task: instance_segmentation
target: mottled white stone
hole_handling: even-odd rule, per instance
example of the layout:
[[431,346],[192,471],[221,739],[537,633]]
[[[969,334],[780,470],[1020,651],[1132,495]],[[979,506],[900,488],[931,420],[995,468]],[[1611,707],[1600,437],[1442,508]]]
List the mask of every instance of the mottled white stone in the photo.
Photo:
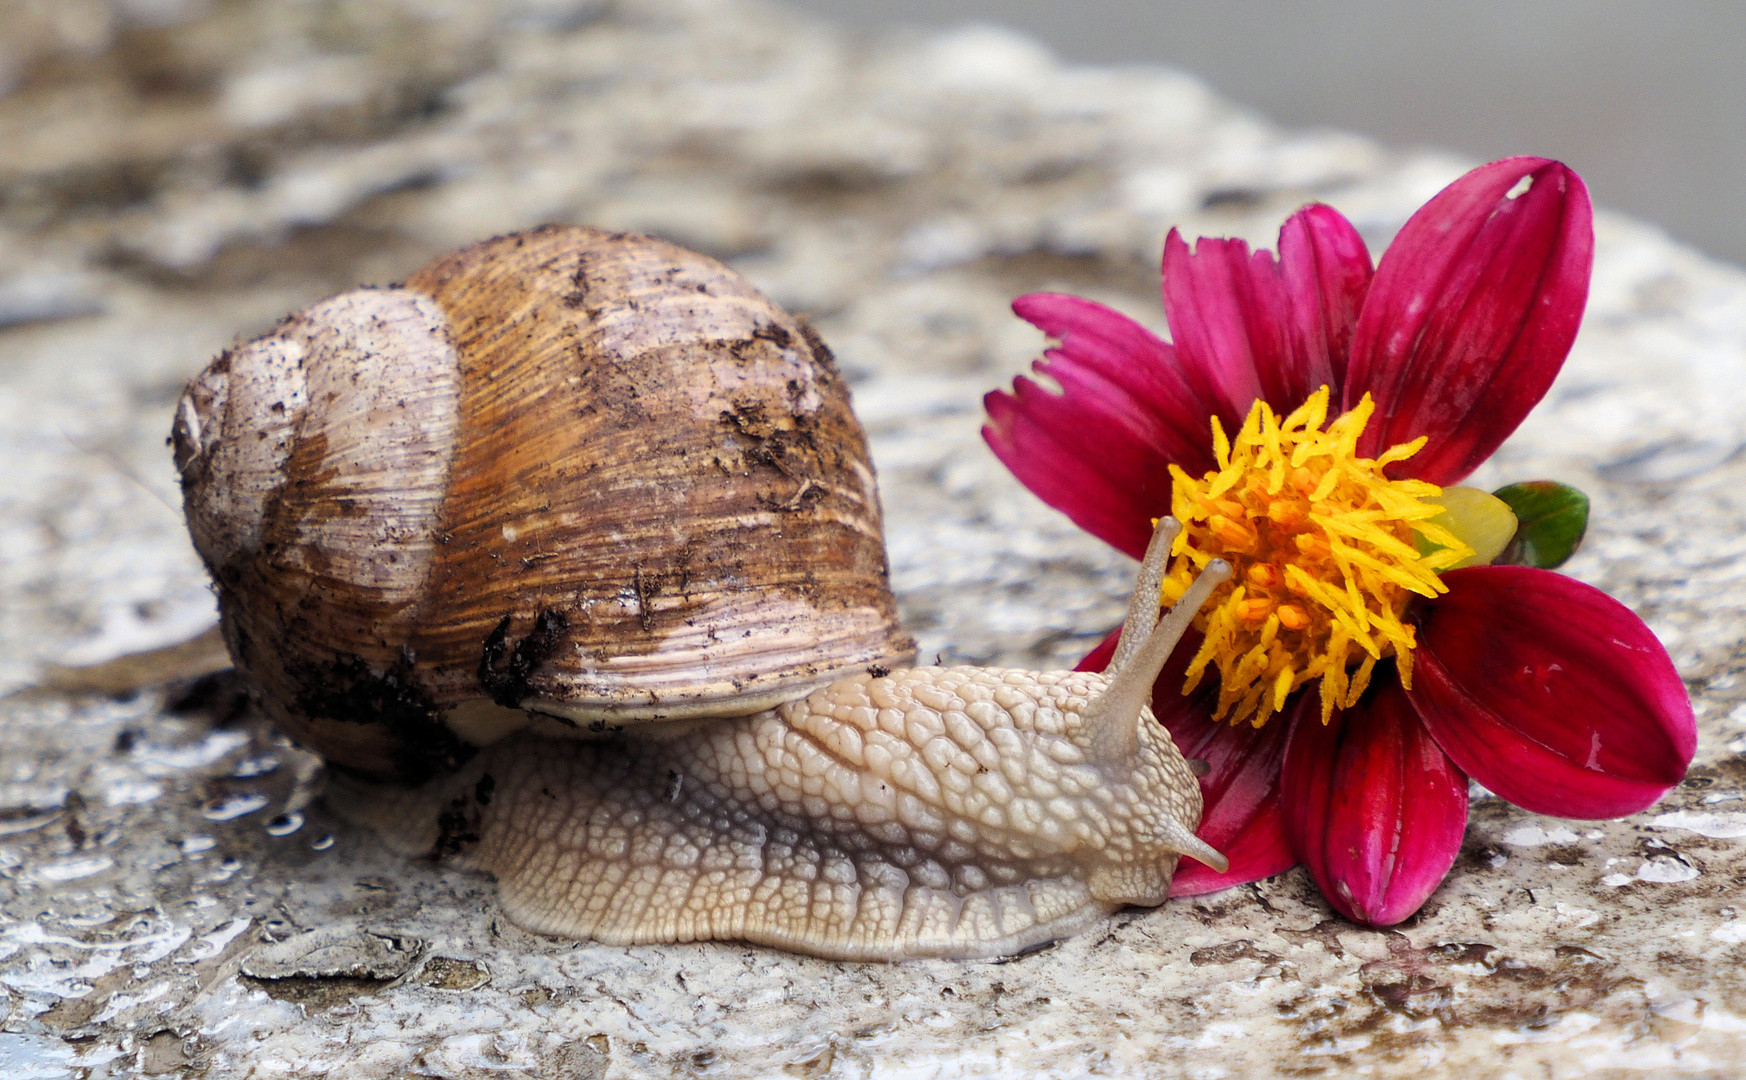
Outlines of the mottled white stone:
[[[1361,931],[1332,916],[1301,871],[1218,895],[1120,914],[1049,950],[1006,963],[839,964],[742,945],[609,948],[535,936],[497,918],[492,882],[399,856],[311,801],[314,764],[217,696],[149,691],[117,700],[36,687],[46,660],[91,660],[182,638],[211,619],[211,599],[183,530],[164,439],[181,385],[219,349],[353,283],[394,281],[436,253],[490,233],[557,219],[650,230],[729,260],[782,303],[810,313],[853,381],[884,488],[895,586],[926,661],[1068,666],[1120,620],[1132,565],[1028,496],[980,445],[980,395],[1023,369],[1042,342],[1004,306],[1025,290],[1073,290],[1162,328],[1155,267],[1166,228],[1270,243],[1282,218],[1311,198],[1341,207],[1378,252],[1406,215],[1469,164],[1431,152],[1396,152],[1344,134],[1279,132],[1174,71],[1063,68],[1030,42],[991,28],[863,42],[782,10],[714,0],[481,0],[470,4],[379,3],[186,5],[173,49],[121,47],[127,3],[80,0],[97,34],[56,77],[1,97],[0,256],[12,302],[0,346],[0,685],[16,693],[0,703],[0,1060],[45,1077],[129,1074],[435,1076],[1345,1075],[1718,1075],[1746,1059],[1746,849],[1734,801],[1746,791],[1746,273],[1703,259],[1643,225],[1602,213],[1590,310],[1568,366],[1546,400],[1475,482],[1554,477],[1588,489],[1597,511],[1586,548],[1568,568],[1638,610],[1668,645],[1697,702],[1700,745],[1691,778],[1653,810],[1621,822],[1559,823],[1478,798],[1461,860],[1418,918],[1390,931]],[[333,926],[366,940],[427,943],[395,977],[249,977],[254,950]]]

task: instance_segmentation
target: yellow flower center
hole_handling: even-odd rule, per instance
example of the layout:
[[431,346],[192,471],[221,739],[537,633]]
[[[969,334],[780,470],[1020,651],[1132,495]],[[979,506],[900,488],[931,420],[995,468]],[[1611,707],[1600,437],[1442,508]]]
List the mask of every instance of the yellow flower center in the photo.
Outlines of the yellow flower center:
[[1476,554],[1459,537],[1430,519],[1444,513],[1440,487],[1423,481],[1389,479],[1383,466],[1409,458],[1424,446],[1425,438],[1392,447],[1375,460],[1356,456],[1356,444],[1375,408],[1370,396],[1325,426],[1329,389],[1325,386],[1282,421],[1265,402],[1256,401],[1233,442],[1214,416],[1212,424],[1217,469],[1196,480],[1172,464],[1172,512],[1184,525],[1171,551],[1175,561],[1161,591],[1164,603],[1173,604],[1212,558],[1227,559],[1236,573],[1215,591],[1194,623],[1205,637],[1187,672],[1184,694],[1196,688],[1211,665],[1221,678],[1216,717],[1260,726],[1304,684],[1319,678],[1323,723],[1336,707],[1351,707],[1366,689],[1377,661],[1393,655],[1403,684],[1410,688],[1414,627],[1401,619],[1413,594],[1431,598],[1446,591],[1437,574]]

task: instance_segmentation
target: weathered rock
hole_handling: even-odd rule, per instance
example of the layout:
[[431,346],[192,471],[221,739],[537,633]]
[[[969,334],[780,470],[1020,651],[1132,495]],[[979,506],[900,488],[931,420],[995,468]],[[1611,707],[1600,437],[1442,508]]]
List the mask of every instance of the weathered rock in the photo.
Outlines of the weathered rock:
[[[1131,566],[1020,489],[979,443],[980,395],[1022,369],[1041,342],[1005,310],[1010,296],[1047,287],[1096,296],[1160,327],[1155,265],[1166,228],[1264,242],[1302,201],[1326,199],[1353,217],[1375,249],[1464,163],[1330,133],[1281,133],[1171,71],[1063,69],[1032,43],[991,29],[858,42],[786,11],[725,2],[501,0],[428,8],[422,3],[81,4],[87,20],[23,27],[0,113],[0,454],[0,745],[0,1073],[49,1077],[152,1073],[381,1076],[1039,1074],[1720,1075],[1746,1054],[1746,454],[1746,275],[1674,246],[1648,227],[1602,214],[1589,318],[1563,377],[1478,482],[1553,476],[1588,489],[1597,507],[1587,546],[1568,569],[1637,609],[1668,645],[1697,702],[1701,740],[1691,778],[1658,806],[1625,822],[1562,823],[1479,798],[1461,860],[1418,918],[1390,931],[1360,930],[1331,915],[1303,873],[1111,920],[1103,929],[1010,963],[837,964],[734,945],[614,949],[535,937],[494,917],[491,882],[393,856],[310,801],[314,762],[261,727],[221,676],[140,692],[72,688],[44,664],[87,662],[188,637],[211,620],[211,599],[183,531],[164,436],[180,384],[231,340],[352,282],[390,282],[440,251],[493,232],[561,219],[648,230],[729,260],[787,307],[809,312],[844,362],[881,471],[897,592],[928,660],[1069,666],[1120,618]],[[358,943],[426,941],[352,966],[269,959],[316,929]]]

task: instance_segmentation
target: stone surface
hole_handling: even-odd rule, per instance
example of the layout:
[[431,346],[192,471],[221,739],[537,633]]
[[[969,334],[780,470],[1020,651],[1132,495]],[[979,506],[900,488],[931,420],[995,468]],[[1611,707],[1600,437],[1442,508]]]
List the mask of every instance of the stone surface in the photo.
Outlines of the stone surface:
[[793,1076],[1730,1075],[1746,1057],[1746,493],[1746,273],[1693,256],[1644,226],[1602,214],[1588,320],[1563,377],[1478,482],[1553,476],[1588,489],[1598,511],[1586,548],[1568,568],[1638,610],[1668,645],[1696,700],[1701,738],[1691,777],[1656,808],[1623,822],[1557,822],[1478,798],[1461,860],[1418,917],[1390,931],[1359,930],[1331,915],[1302,873],[1114,919],[1046,951],[1007,962],[843,965],[737,945],[611,948],[528,935],[495,915],[491,881],[394,855],[323,808],[319,764],[260,726],[223,677],[110,695],[45,686],[50,663],[92,662],[185,638],[211,620],[211,600],[182,529],[164,438],[179,387],[220,347],[353,282],[391,282],[440,251],[493,232],[559,219],[650,231],[731,261],[786,306],[809,313],[844,361],[880,467],[902,613],[930,660],[1068,666],[1119,620],[1132,566],[1023,493],[979,443],[980,395],[1022,369],[1041,342],[1005,309],[1014,294],[1050,287],[1102,298],[1161,330],[1154,266],[1166,228],[1267,242],[1292,208],[1322,198],[1350,214],[1375,249],[1465,163],[1328,132],[1279,132],[1171,71],[1063,69],[1032,43],[992,29],[862,42],[782,10],[730,3],[546,0],[313,4],[71,1],[24,9],[9,40],[0,134],[0,687],[0,985],[0,1071],[9,1076]]

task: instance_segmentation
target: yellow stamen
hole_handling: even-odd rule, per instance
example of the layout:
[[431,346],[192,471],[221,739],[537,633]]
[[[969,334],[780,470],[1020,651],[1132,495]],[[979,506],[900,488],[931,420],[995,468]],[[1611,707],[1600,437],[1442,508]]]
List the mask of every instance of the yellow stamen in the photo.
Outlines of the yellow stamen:
[[1269,563],[1254,563],[1245,572],[1246,579],[1253,585],[1265,589],[1276,589],[1282,582],[1282,576],[1278,568]]
[[1213,593],[1195,623],[1205,637],[1187,671],[1185,694],[1213,667],[1221,679],[1216,717],[1261,726],[1299,688],[1319,679],[1323,722],[1337,709],[1357,704],[1380,660],[1393,656],[1403,684],[1410,687],[1414,626],[1402,618],[1413,596],[1434,597],[1446,591],[1437,574],[1474,557],[1438,499],[1442,489],[1420,480],[1390,480],[1382,467],[1411,457],[1425,444],[1424,438],[1390,448],[1376,459],[1358,458],[1356,445],[1376,407],[1368,395],[1355,408],[1327,423],[1327,386],[1283,419],[1257,400],[1232,440],[1215,417],[1212,422],[1216,469],[1196,480],[1172,465],[1172,513],[1185,524],[1172,549],[1174,562],[1161,590],[1166,604],[1181,596],[1197,572],[1215,558],[1228,559],[1238,573]]
[[1208,527],[1225,547],[1230,550],[1246,552],[1252,550],[1256,539],[1252,531],[1236,520],[1221,514],[1214,514],[1207,521]]
[[1239,618],[1245,622],[1258,623],[1264,622],[1272,611],[1273,605],[1270,600],[1263,598],[1245,600],[1236,605],[1236,611]]

